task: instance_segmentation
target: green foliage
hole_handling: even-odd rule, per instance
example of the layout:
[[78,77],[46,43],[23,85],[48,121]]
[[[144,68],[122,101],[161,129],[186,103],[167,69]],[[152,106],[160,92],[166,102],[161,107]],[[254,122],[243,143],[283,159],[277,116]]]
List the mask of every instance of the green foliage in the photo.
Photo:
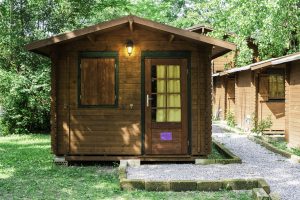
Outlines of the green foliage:
[[258,134],[261,134],[266,130],[271,128],[273,124],[271,117],[272,116],[268,116],[268,117],[259,121],[255,117],[252,121],[253,123],[253,127],[251,131]]
[[[67,0],[63,1],[57,0],[0,0],[0,69],[4,70],[1,77],[4,81],[0,86],[0,104],[10,116],[6,115],[1,119],[2,131],[7,133],[26,132],[36,129],[43,129],[49,126],[49,111],[49,60],[40,56],[27,52],[24,47],[28,43],[51,36],[122,16],[132,14],[175,26],[185,28],[198,24],[211,25],[214,29],[211,35],[222,39],[226,33],[233,33],[227,40],[237,43],[238,53],[235,64],[241,66],[251,63],[253,59],[253,49],[249,48],[247,40],[251,39],[258,49],[258,55],[260,59],[264,59],[289,53],[300,51],[300,33],[299,29],[300,13],[298,0],[251,1],[243,0],[239,1],[235,0],[101,0],[79,0],[75,1]],[[30,82],[34,84],[29,87]]]
[[228,113],[227,111],[226,117],[226,121],[228,126],[233,127],[237,126],[236,125],[236,123],[235,118],[233,113],[229,111]]
[[2,94],[0,97],[0,103],[4,108],[4,113],[0,120],[1,126],[1,134],[16,133],[25,133],[31,131],[38,130],[45,131],[49,130],[49,108],[50,104],[49,97],[50,90],[49,83],[49,68],[42,70],[39,69],[31,74],[20,74],[13,72],[0,69],[0,93]]
[[0,199],[93,199],[139,199],[143,200],[162,199],[197,199],[201,200],[218,199],[236,200],[235,199],[251,200],[251,192],[220,191],[216,192],[158,192],[136,191],[122,191],[119,186],[119,182],[117,172],[117,168],[108,164],[104,165],[87,165],[63,167],[54,165],[52,161],[52,156],[50,153],[50,136],[38,134],[32,135],[11,135],[4,137],[0,137],[0,158],[1,162],[0,167]]
[[248,46],[247,41],[252,40],[254,44],[258,46],[258,58],[262,60],[287,54],[300,51],[300,17],[299,0],[285,0],[263,1],[235,0],[191,0],[190,2],[191,6],[189,8],[179,21],[181,21],[184,28],[194,24],[210,24],[215,30],[210,35],[217,37],[221,39],[227,34],[231,34],[228,40],[237,44],[238,52],[236,63],[237,67],[252,63],[253,49]]
[[208,155],[208,159],[226,159],[226,156],[225,156],[219,152],[215,145],[213,143],[212,147],[211,154]]
[[[263,141],[267,142],[276,148],[282,150],[287,151],[298,156],[300,156],[300,148],[292,148],[288,147],[288,143],[287,142],[283,140],[278,140],[277,138],[277,140],[273,138],[268,138],[266,141],[266,139]],[[267,136],[256,136],[261,139]]]

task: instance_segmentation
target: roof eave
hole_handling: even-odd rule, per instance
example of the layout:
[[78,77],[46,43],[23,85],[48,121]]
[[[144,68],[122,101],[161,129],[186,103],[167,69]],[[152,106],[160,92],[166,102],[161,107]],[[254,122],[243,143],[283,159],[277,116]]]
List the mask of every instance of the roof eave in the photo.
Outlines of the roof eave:
[[225,49],[224,52],[234,50],[236,49],[236,45],[225,41],[213,38],[203,35],[174,27],[159,23],[149,20],[130,15],[121,18],[105,22],[88,27],[70,32],[58,35],[45,39],[33,42],[25,46],[27,50],[32,51],[45,47],[60,43],[64,41],[82,37],[86,35],[95,33],[117,26],[123,25],[131,21],[142,26],[146,26],[153,29],[159,30],[185,38],[190,39],[215,46],[217,46]]

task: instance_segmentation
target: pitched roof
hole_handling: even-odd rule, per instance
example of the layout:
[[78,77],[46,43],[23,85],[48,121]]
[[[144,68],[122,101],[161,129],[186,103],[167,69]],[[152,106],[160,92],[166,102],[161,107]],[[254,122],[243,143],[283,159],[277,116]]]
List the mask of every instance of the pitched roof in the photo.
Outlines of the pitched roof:
[[210,27],[205,25],[199,24],[194,26],[193,26],[186,29],[187,30],[193,32],[201,33],[204,34],[210,32],[211,32],[214,30]]
[[186,30],[174,27],[156,22],[135,16],[130,15],[124,17],[109,21],[101,23],[91,26],[84,28],[61,34],[53,36],[49,38],[41,40],[36,41],[26,45],[27,50],[38,53],[44,55],[49,56],[49,47],[54,45],[58,45],[64,43],[76,40],[106,31],[113,30],[117,28],[134,24],[134,26],[141,26],[149,29],[158,31],[162,32],[179,37],[183,39],[190,40],[197,42],[200,44],[207,44],[215,46],[212,51],[212,58],[215,58],[224,54],[232,50],[235,50],[236,48],[235,44],[203,35]]
[[266,67],[273,66],[277,65],[294,61],[299,60],[300,60],[300,52],[299,52],[292,54],[283,56],[281,57],[273,58],[255,63],[241,67],[233,68],[222,72],[216,73],[212,75],[213,77],[226,75],[231,74],[242,71],[250,70],[254,71],[253,70],[261,69]]

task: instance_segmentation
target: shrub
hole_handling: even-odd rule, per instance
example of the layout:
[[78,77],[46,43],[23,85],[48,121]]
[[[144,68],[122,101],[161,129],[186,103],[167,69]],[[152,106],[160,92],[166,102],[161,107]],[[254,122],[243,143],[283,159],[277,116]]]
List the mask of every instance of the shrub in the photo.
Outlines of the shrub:
[[12,71],[7,71],[0,69],[0,104],[3,108],[4,112],[0,118],[0,133],[3,135],[15,133],[26,133],[36,131],[48,131],[50,128],[49,118],[50,119],[49,111],[50,105],[50,100],[49,96],[50,92],[50,77],[49,75],[50,71],[47,67],[33,72],[20,74]]
[[235,127],[236,125],[235,118],[233,113],[229,111],[228,113],[227,111],[226,117],[227,125],[231,127]]
[[254,122],[253,129],[251,131],[258,134],[262,134],[264,130],[271,128],[271,127],[273,124],[271,117],[271,116],[266,117],[268,118],[262,119],[262,120],[258,122],[257,118],[256,118],[252,121]]

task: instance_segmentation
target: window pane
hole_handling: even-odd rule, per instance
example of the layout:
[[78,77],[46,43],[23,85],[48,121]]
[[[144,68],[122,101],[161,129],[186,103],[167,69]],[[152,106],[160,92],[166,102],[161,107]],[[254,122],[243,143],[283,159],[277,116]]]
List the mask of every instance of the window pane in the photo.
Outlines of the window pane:
[[166,107],[166,95],[164,95],[158,94],[157,97],[157,107]]
[[178,65],[169,65],[168,68],[168,78],[180,78],[180,66]]
[[282,75],[278,75],[277,77],[278,83],[278,89],[277,93],[278,91],[277,96],[280,98],[285,98],[285,92],[284,77]]
[[162,65],[157,65],[157,78],[166,78],[166,66]]
[[170,107],[181,107],[181,101],[180,94],[170,94],[172,95],[168,95],[167,100],[167,106]]
[[274,75],[270,75],[269,78],[269,97],[272,98],[276,97],[276,89],[277,91],[276,86],[276,76]]
[[167,112],[167,121],[170,122],[180,122],[181,120],[181,109],[168,109]]
[[166,91],[166,81],[164,80],[157,80],[157,93],[165,93]]
[[156,112],[156,122],[166,122],[166,109],[157,109]]
[[168,89],[167,87],[167,92],[170,93],[180,93],[180,80],[168,80],[167,85]]
[[269,98],[272,99],[280,99],[285,98],[285,93],[284,76],[281,74],[272,74],[270,75],[269,76]]

